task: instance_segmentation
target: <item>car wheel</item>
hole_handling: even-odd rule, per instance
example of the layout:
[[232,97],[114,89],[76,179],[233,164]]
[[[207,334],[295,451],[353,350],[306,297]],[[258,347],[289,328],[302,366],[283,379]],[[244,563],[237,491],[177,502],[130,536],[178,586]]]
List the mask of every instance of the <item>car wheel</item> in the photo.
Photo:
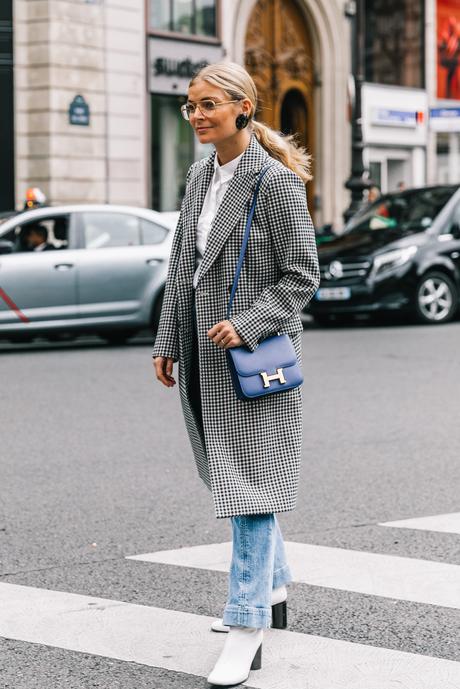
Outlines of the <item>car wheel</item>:
[[419,282],[416,290],[415,303],[415,309],[418,322],[433,324],[438,324],[450,321],[454,316],[458,307],[458,292],[454,283],[446,274],[436,271],[430,271],[423,276]]
[[154,335],[156,335],[158,330],[163,301],[164,295],[164,288],[156,299],[152,309],[151,324],[151,328]]

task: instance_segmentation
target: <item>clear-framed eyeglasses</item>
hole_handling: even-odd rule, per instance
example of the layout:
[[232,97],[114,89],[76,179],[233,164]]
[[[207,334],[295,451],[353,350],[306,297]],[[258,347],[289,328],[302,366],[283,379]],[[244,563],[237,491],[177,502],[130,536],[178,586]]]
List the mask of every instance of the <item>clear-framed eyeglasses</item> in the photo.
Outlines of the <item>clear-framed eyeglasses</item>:
[[237,102],[242,99],[238,98],[238,99],[217,102],[211,99],[206,99],[196,103],[188,102],[182,105],[180,109],[184,119],[188,121],[190,120],[190,116],[194,114],[197,108],[199,109],[203,116],[208,117],[213,115],[219,106],[230,103]]

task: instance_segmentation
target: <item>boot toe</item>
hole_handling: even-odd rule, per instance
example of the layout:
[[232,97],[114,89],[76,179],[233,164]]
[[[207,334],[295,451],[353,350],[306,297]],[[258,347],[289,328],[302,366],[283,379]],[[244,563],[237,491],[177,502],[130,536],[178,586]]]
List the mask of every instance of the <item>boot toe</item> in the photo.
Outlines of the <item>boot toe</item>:
[[223,624],[223,623],[222,619],[216,619],[211,625],[211,630],[217,632],[228,632],[230,628],[229,626]]

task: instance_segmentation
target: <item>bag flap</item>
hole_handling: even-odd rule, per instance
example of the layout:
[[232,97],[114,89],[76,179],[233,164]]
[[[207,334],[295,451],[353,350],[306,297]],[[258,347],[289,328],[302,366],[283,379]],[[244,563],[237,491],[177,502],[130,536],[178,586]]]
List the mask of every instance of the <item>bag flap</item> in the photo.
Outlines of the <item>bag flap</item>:
[[245,376],[257,375],[262,371],[266,371],[270,374],[274,373],[278,367],[286,367],[291,366],[297,363],[297,358],[293,344],[288,334],[284,333],[283,334],[270,336],[260,342],[253,353],[245,346],[229,348],[226,351],[231,357],[238,375]]

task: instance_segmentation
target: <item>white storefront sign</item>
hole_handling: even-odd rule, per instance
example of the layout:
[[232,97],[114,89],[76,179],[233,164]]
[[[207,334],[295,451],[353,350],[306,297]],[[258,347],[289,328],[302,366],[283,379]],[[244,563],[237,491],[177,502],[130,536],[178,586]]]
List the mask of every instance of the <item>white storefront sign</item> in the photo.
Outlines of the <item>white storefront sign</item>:
[[149,90],[154,93],[163,94],[185,95],[187,93],[188,85],[194,73],[203,66],[222,60],[223,54],[222,46],[153,37],[149,37],[149,55],[148,59],[149,71]]
[[421,90],[377,85],[365,83],[362,91],[363,113],[363,134],[366,144],[389,146],[425,146],[427,139],[427,119],[428,105],[426,92]]
[[372,177],[379,182],[384,192],[396,190],[400,182],[404,182],[406,187],[423,185],[426,181],[425,175],[426,159],[428,100],[426,90],[371,84],[367,83],[363,85],[362,98],[364,153],[365,165],[370,167]]
[[439,132],[460,132],[460,108],[454,108],[449,107],[445,108],[432,108],[430,111],[430,129]]

